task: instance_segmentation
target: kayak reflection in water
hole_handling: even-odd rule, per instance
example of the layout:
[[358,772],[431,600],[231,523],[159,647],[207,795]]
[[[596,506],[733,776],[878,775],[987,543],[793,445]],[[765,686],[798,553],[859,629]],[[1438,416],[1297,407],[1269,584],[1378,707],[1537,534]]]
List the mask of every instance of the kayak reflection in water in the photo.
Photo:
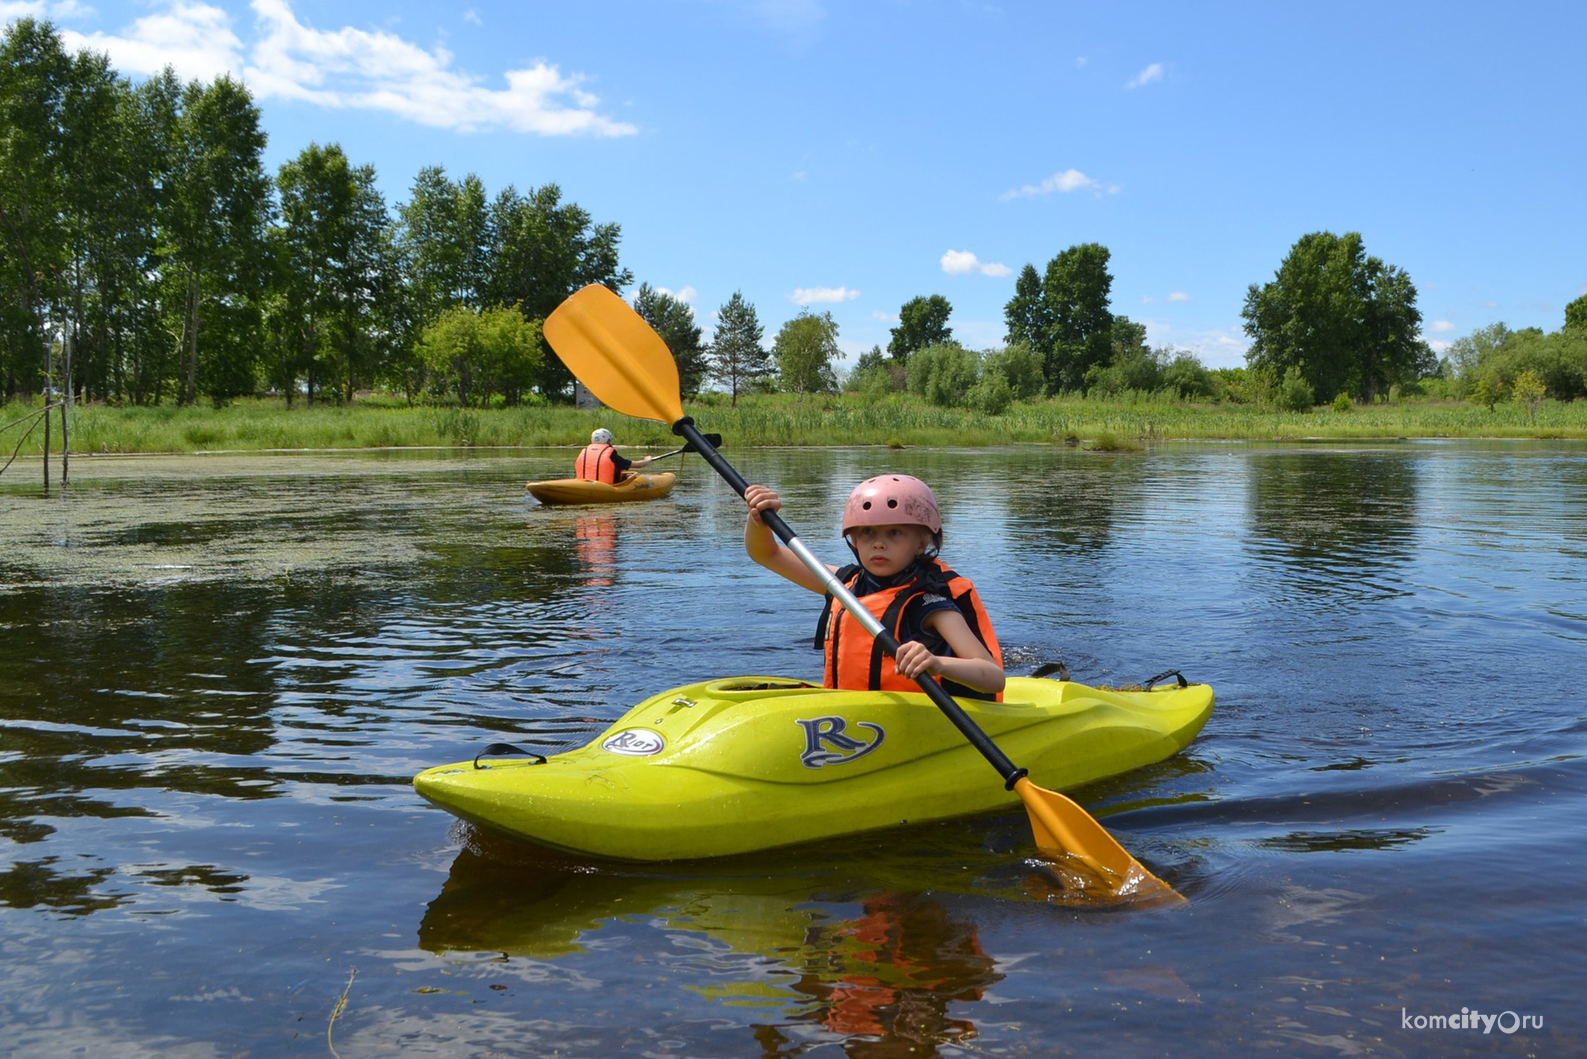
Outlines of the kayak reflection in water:
[[575,476],[582,480],[602,482],[615,485],[630,469],[648,466],[656,457],[646,457],[632,461],[619,454],[614,446],[612,433],[607,428],[598,428],[592,432],[590,444],[581,451],[575,462]]
[[[927,483],[908,475],[890,474],[867,479],[853,490],[844,508],[842,534],[858,564],[829,568],[901,643],[897,660],[886,658],[868,631],[838,601],[829,597],[818,627],[817,644],[826,651],[824,686],[849,690],[918,691],[917,675],[935,676],[951,695],[1000,701],[1005,679],[1000,649],[990,621],[972,582],[949,568],[938,558],[943,539],[939,508]],[[781,544],[761,517],[763,512],[780,510],[780,498],[771,488],[751,484],[743,494],[749,508],[745,529],[745,548],[751,559],[796,584],[825,596],[827,586],[791,550]]]

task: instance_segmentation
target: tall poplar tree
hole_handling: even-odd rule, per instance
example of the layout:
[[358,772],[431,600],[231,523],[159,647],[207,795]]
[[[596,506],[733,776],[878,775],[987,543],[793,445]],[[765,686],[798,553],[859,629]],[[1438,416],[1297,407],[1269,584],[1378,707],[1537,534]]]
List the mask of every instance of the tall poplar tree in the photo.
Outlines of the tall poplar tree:
[[1033,264],[1027,263],[1022,269],[1016,281],[1015,294],[1005,306],[1006,337],[1009,344],[1023,344],[1044,358],[1051,347],[1051,315],[1044,298],[1041,278]]
[[[549,183],[524,196],[510,186],[498,194],[489,209],[493,239],[486,304],[501,306],[517,305],[529,320],[543,320],[570,294],[589,283],[601,283],[619,293],[632,282],[632,274],[618,264],[619,225],[594,223],[590,214],[575,203],[562,203],[560,187]],[[573,379],[558,357],[546,358],[539,386],[544,394],[568,393]]]
[[1053,391],[1081,389],[1089,368],[1105,366],[1111,356],[1113,319],[1109,306],[1112,277],[1108,270],[1110,251],[1099,243],[1075,245],[1060,253],[1048,264],[1042,283],[1044,305],[1051,321],[1051,339],[1044,370],[1049,388]]
[[211,84],[189,83],[183,93],[178,119],[172,192],[165,218],[168,254],[176,265],[175,286],[179,311],[175,329],[182,339],[183,361],[179,401],[194,404],[201,380],[212,397],[230,396],[253,388],[256,338],[260,326],[258,301],[268,276],[266,228],[272,214],[271,183],[261,163],[266,140],[258,111],[246,86],[224,75]]
[[[309,374],[311,400],[318,375],[339,388],[342,402],[350,401],[361,377],[366,379],[376,366],[372,355],[381,325],[379,316],[392,287],[392,255],[389,242],[389,222],[372,166],[352,167],[340,146],[312,144],[282,166],[278,178],[282,224],[280,276],[298,352],[293,365]],[[296,378],[283,380],[289,391]]]
[[67,262],[67,241],[62,222],[66,196],[63,135],[65,100],[72,77],[72,64],[51,24],[24,17],[11,26],[0,45],[0,388],[8,398],[19,392],[38,392],[43,386],[47,321],[59,314],[54,279]]
[[1040,359],[1045,387],[1050,392],[1081,389],[1090,369],[1107,366],[1112,350],[1113,317],[1109,308],[1112,277],[1108,270],[1110,253],[1106,247],[1094,243],[1071,246],[1050,260],[1042,274],[1031,263],[1024,266],[1016,281],[1015,294],[1004,307],[1008,343],[1026,346]]

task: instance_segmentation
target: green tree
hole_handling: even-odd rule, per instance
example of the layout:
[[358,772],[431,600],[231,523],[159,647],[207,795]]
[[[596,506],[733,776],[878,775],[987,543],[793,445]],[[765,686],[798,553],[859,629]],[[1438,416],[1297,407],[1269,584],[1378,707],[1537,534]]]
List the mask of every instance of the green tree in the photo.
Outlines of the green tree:
[[1052,318],[1044,295],[1041,277],[1033,264],[1026,264],[1017,278],[1014,297],[1005,305],[1005,318],[1008,344],[1022,345],[1033,351],[1043,365],[1052,346]]
[[872,349],[861,355],[848,375],[845,388],[849,391],[863,393],[874,400],[895,392],[895,370],[901,380],[904,376],[904,368],[887,357],[879,345],[874,345]]
[[737,290],[719,310],[716,330],[708,352],[708,376],[727,386],[735,406],[739,394],[759,386],[773,371],[769,354],[762,344],[764,331],[754,306],[745,299]]
[[1531,370],[1522,372],[1516,379],[1512,387],[1512,399],[1526,409],[1530,422],[1535,424],[1538,410],[1547,395],[1547,388],[1537,373]]
[[1299,366],[1293,365],[1287,368],[1277,391],[1277,402],[1280,408],[1288,411],[1301,412],[1309,411],[1316,403],[1314,388],[1305,378]]
[[171,276],[178,309],[173,329],[180,336],[184,355],[179,401],[190,404],[196,400],[200,382],[201,331],[212,348],[204,363],[204,390],[217,398],[252,390],[256,351],[253,338],[259,326],[257,299],[269,274],[266,228],[272,212],[271,183],[262,166],[265,139],[258,110],[245,85],[224,75],[208,86],[193,81],[184,88],[177,123],[172,186],[163,219],[165,250],[175,267]]
[[[373,352],[379,348],[386,302],[393,292],[395,271],[389,221],[372,166],[352,167],[340,146],[311,144],[281,168],[278,177],[282,226],[279,250],[285,310],[294,317],[291,330],[298,336],[298,354],[292,366],[307,373],[311,403],[317,379],[323,375],[341,388],[341,401],[350,403],[359,379],[371,376],[379,366]],[[290,401],[296,375],[282,380]]]
[[895,361],[904,362],[917,350],[949,341],[953,330],[945,325],[953,309],[945,297],[935,294],[928,297],[916,297],[905,303],[900,310],[900,324],[892,329],[888,352]]
[[434,387],[457,394],[459,404],[484,406],[493,397],[500,396],[509,404],[519,404],[536,382],[545,358],[540,322],[527,320],[518,308],[492,307],[478,312],[461,305],[448,310],[424,330],[418,344],[418,353],[429,371]]
[[1109,306],[1112,277],[1108,270],[1110,251],[1099,243],[1075,245],[1060,253],[1048,265],[1042,281],[1043,299],[1051,321],[1050,345],[1044,352],[1044,373],[1049,391],[1076,390],[1082,387],[1088,370],[1094,366],[1106,365],[1111,355],[1113,319]]
[[781,390],[798,394],[802,402],[804,394],[832,392],[836,382],[832,365],[839,354],[837,343],[838,327],[829,312],[814,314],[807,309],[783,325],[773,341],[773,356],[777,365]]
[[988,353],[983,357],[982,374],[983,381],[987,375],[1000,375],[1008,382],[1012,399],[1027,400],[1040,396],[1044,387],[1042,360],[1026,342],[1012,342],[1003,349]]
[[[518,304],[527,318],[543,320],[570,294],[588,284],[597,282],[619,292],[632,282],[632,274],[618,263],[619,226],[613,223],[595,224],[590,214],[575,203],[562,203],[560,187],[549,183],[523,196],[510,186],[498,194],[490,207],[489,220],[492,239],[485,304],[501,306]],[[546,359],[539,386],[547,396],[567,393],[573,379],[557,357]]]
[[410,294],[412,324],[421,330],[446,310],[457,305],[481,306],[488,281],[491,228],[486,192],[480,179],[471,173],[458,183],[449,179],[440,165],[422,168],[415,179],[408,201],[398,207],[399,224],[395,240]]
[[178,266],[168,257],[169,243],[166,223],[172,209],[177,162],[178,118],[185,86],[169,66],[162,73],[140,82],[123,100],[117,140],[128,167],[128,179],[116,201],[121,219],[119,234],[127,271],[117,292],[124,310],[113,323],[111,340],[118,377],[116,388],[138,403],[158,403],[164,395],[169,375],[176,371],[180,350],[166,321],[169,315],[162,293],[170,288],[164,277]]
[[1505,345],[1512,332],[1501,322],[1477,329],[1469,335],[1458,338],[1451,343],[1443,358],[1443,369],[1448,376],[1458,382],[1465,391],[1473,385],[1482,366]]
[[633,305],[635,310],[660,336],[672,354],[678,369],[681,393],[688,398],[698,394],[708,368],[706,353],[701,340],[702,330],[689,306],[666,292],[654,289],[647,284],[642,284],[634,296]]
[[1193,353],[1182,351],[1175,353],[1170,350],[1161,350],[1156,354],[1159,364],[1166,360],[1160,372],[1160,383],[1163,388],[1175,390],[1182,399],[1213,396],[1216,388],[1212,374]]
[[1483,372],[1478,375],[1471,389],[1470,400],[1485,407],[1491,412],[1504,393],[1504,380],[1493,372]]
[[42,390],[47,321],[59,314],[56,284],[52,282],[67,261],[67,239],[63,224],[67,177],[63,131],[65,101],[72,79],[72,64],[51,24],[24,17],[10,26],[0,44],[0,248],[0,361],[5,396]]
[[916,351],[908,360],[908,385],[910,392],[923,397],[931,404],[944,407],[956,406],[963,402],[966,394],[977,381],[980,370],[980,359],[975,353],[954,342],[950,341],[933,345]]
[[66,261],[58,280],[59,329],[68,340],[68,389],[87,398],[105,395],[111,373],[112,338],[119,326],[125,289],[136,281],[131,273],[138,263],[128,255],[129,244],[122,238],[147,182],[134,170],[120,120],[123,114],[122,99],[130,90],[110,69],[107,57],[82,50],[72,59],[69,84],[63,98],[60,165],[70,176],[64,184],[62,226],[66,241]]
[[1246,358],[1252,368],[1268,367],[1282,376],[1295,367],[1316,393],[1350,392],[1368,404],[1391,383],[1412,381],[1434,368],[1431,351],[1419,337],[1422,316],[1415,305],[1416,291],[1405,272],[1366,255],[1360,234],[1319,232],[1303,236],[1290,251],[1272,281],[1261,286],[1250,285],[1242,312],[1246,333],[1254,340]]
[[965,394],[964,403],[968,406],[987,415],[995,416],[1004,414],[1014,401],[1014,392],[1006,376],[999,373],[983,371],[981,377]]
[[1587,294],[1583,294],[1565,307],[1565,328],[1569,330],[1582,330],[1587,331]]
[[1587,397],[1587,331],[1568,327],[1549,335],[1536,328],[1527,328],[1507,335],[1503,344],[1483,359],[1480,373],[1493,375],[1501,380],[1518,380],[1523,373],[1532,372],[1556,400],[1566,401]]

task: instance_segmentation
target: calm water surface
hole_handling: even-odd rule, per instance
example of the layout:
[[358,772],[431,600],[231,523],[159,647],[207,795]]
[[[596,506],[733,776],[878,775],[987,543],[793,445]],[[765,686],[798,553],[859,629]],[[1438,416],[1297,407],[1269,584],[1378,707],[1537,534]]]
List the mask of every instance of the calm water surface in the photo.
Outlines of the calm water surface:
[[571,861],[471,831],[411,792],[411,775],[502,739],[554,748],[584,743],[636,700],[672,685],[743,672],[814,675],[813,600],[742,556],[740,501],[692,457],[671,498],[607,510],[541,508],[522,491],[525,479],[562,476],[571,456],[547,452],[77,459],[67,496],[40,499],[36,467],[0,476],[0,1053],[34,1057],[715,1056],[1573,1056],[1587,1054],[1587,856],[1587,447],[1564,443],[1427,443],[1344,446],[1170,445],[1119,456],[1045,447],[989,451],[742,451],[730,454],[747,477],[779,485],[790,522],[821,555],[840,558],[835,519],[849,487],[883,468],[919,474],[936,487],[947,520],[946,556],[982,589],[1015,673],[1060,659],[1088,683],[1136,681],[1173,667],[1216,688],[1219,705],[1201,739],[1175,759],[1074,793],[1123,843],[1191,899],[1180,909],[1077,910],[1047,903],[1023,814],[979,818],[718,862],[640,867]]

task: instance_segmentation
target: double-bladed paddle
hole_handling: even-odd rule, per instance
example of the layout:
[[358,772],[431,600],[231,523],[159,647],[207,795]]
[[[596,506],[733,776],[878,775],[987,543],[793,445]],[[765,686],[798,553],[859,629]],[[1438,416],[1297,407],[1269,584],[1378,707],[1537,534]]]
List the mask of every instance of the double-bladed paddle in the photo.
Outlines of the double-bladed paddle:
[[[554,351],[574,375],[604,404],[626,415],[668,424],[742,497],[750,484],[719,454],[710,436],[701,434],[682,408],[677,365],[663,339],[628,305],[610,289],[594,283],[569,296],[544,322],[543,333]],[[1034,785],[1023,768],[1016,767],[933,678],[923,673],[915,678],[929,698],[1003,777],[1006,787],[1019,795],[1028,813],[1038,849],[1057,855],[1059,870],[1079,864],[1084,874],[1064,871],[1067,880],[1102,898],[1183,898],[1144,867],[1078,804],[1061,794]],[[776,512],[765,511],[761,519],[883,647],[887,654],[895,657],[900,643],[801,541]]]
[[[700,451],[691,442],[680,448],[649,458],[653,461],[683,453]],[[703,434],[704,439],[709,442],[711,446],[718,448],[723,444],[721,434]]]

